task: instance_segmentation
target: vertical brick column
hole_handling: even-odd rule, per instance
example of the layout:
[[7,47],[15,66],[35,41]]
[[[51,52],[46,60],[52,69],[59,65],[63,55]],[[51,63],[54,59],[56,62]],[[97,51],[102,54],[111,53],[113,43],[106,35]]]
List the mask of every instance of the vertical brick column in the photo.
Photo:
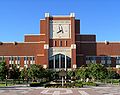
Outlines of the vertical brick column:
[[76,44],[72,44],[71,47],[71,54],[72,52],[71,57],[72,57],[71,61],[72,65],[71,63],[72,67],[72,68],[76,68],[77,64],[76,63]]
[[72,65],[71,63],[72,67],[72,68],[76,68],[77,64],[76,66],[76,50],[75,37],[75,14],[73,13],[70,14],[71,26],[71,58],[72,56],[71,61]]
[[50,25],[49,27],[50,23],[49,25],[50,20],[49,22],[50,18],[50,14],[49,13],[45,13],[46,27],[45,26],[46,30],[46,38],[44,46],[44,50],[45,64],[42,66],[44,67],[48,66],[47,67],[49,66],[48,62],[49,64],[49,45],[50,31]]
[[45,44],[44,47],[44,53],[45,61],[44,59],[45,63],[44,62],[43,67],[48,67],[49,66],[48,62],[49,64],[49,57],[48,59],[49,55],[49,44]]

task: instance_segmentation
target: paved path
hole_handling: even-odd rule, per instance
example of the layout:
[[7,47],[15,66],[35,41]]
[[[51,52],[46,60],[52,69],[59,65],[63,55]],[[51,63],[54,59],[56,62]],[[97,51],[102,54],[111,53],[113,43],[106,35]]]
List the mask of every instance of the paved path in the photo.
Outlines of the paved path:
[[38,88],[33,87],[35,88],[25,87],[18,87],[20,88],[16,87],[12,87],[14,88],[0,88],[0,95],[120,95],[120,87],[100,87],[84,88],[43,88],[37,87]]

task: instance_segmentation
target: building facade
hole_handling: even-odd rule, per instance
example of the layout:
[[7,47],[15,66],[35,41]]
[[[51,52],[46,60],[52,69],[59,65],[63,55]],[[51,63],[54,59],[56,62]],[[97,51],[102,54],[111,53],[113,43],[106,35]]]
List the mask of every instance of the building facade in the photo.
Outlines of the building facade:
[[70,15],[64,16],[52,16],[48,13],[45,13],[45,18],[40,20],[40,34],[33,34],[25,35],[24,40],[24,42],[10,42],[4,43],[6,42],[0,42],[0,59],[2,62],[3,58],[9,67],[10,67],[14,64],[16,64],[18,68],[28,67],[32,64],[38,64],[43,65],[44,68],[57,69],[67,69],[76,68],[89,63],[99,63],[103,64],[107,66],[119,67],[120,61],[120,43],[118,42],[107,42],[109,41],[101,42],[96,42],[96,35],[84,35],[80,34],[80,20],[76,19],[74,13],[70,13]]

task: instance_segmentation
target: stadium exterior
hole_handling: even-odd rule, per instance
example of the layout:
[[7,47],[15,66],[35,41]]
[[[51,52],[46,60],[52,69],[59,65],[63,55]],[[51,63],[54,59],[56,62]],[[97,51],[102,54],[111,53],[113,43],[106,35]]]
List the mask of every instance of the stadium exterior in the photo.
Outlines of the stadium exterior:
[[0,62],[4,59],[8,66],[10,67],[14,64],[16,64],[18,68],[22,69],[24,67],[28,67],[32,64],[38,64],[43,65],[44,68],[57,69],[67,69],[76,68],[89,63],[96,63],[105,64],[103,65],[119,68],[120,60],[120,42],[110,42],[106,41],[102,42],[96,42],[96,35],[86,35],[80,34],[80,21],[79,19],[75,19],[75,15],[74,13],[70,13],[70,15],[64,16],[66,15],[58,16],[52,16],[48,13],[45,13],[45,18],[40,20],[40,34],[31,34],[25,35],[24,40],[24,42],[0,42]]

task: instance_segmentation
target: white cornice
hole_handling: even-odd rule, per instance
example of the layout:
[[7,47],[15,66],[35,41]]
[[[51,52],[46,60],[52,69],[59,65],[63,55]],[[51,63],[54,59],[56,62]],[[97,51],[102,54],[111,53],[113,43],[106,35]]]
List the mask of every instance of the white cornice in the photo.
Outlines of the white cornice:
[[39,19],[42,20],[46,20],[44,19]]
[[59,18],[62,17],[75,17],[75,13],[70,13],[70,15],[53,15],[51,16],[50,13],[45,13],[45,17],[59,17]]
[[[45,43],[45,41],[40,41],[38,42],[16,42],[17,44],[21,44],[34,43]],[[1,42],[4,44],[13,44],[15,42]]]
[[44,35],[46,34],[24,34],[24,36],[37,36]]
[[66,17],[71,17],[68,15],[53,15],[50,17],[57,17],[61,18]]
[[35,36],[39,36],[41,34],[24,34],[24,36],[28,36],[27,35],[29,36],[34,35]]
[[17,56],[0,56],[1,57],[36,57],[34,56],[21,56],[17,55],[19,56],[15,55]]

